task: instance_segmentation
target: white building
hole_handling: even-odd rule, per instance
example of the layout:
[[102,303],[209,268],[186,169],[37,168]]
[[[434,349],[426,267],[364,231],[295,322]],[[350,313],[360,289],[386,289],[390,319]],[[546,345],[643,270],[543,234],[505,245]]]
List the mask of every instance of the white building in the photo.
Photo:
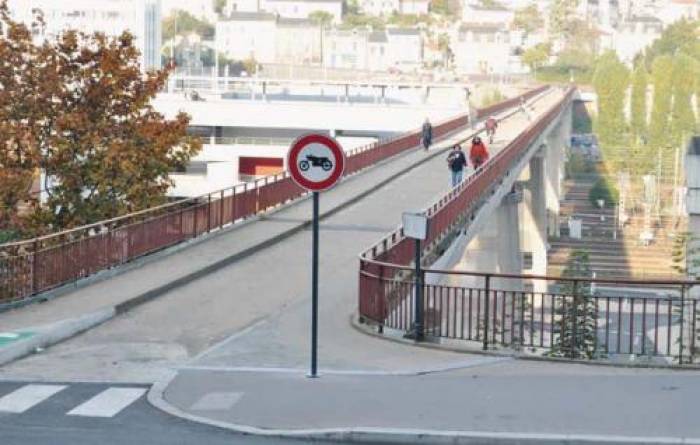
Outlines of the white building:
[[216,46],[218,54],[223,54],[227,57],[236,60],[254,59],[259,63],[275,63],[276,28],[277,16],[271,13],[255,12],[237,12],[231,14],[227,19],[218,21],[216,25]]
[[430,0],[400,0],[400,13],[405,14],[423,15],[429,13]]
[[455,68],[460,72],[466,74],[478,74],[509,73],[509,67],[511,63],[511,49],[509,32],[504,26],[496,24],[466,23],[460,26],[452,40]]
[[363,13],[375,16],[389,16],[400,11],[400,0],[359,0],[359,7]]
[[402,70],[415,70],[421,68],[423,60],[423,40],[419,29],[391,28],[386,30],[388,38],[388,53],[390,57],[390,64]]
[[666,26],[682,19],[695,20],[699,19],[700,4],[698,4],[697,0],[668,0],[657,7],[657,13],[654,15],[659,18]]
[[28,24],[33,20],[32,10],[37,9],[43,13],[46,26],[37,36],[38,40],[53,38],[68,29],[75,29],[86,33],[101,32],[109,36],[118,36],[127,30],[135,36],[135,44],[141,54],[141,64],[144,69],[158,69],[161,65],[161,0],[72,0],[68,1],[46,0],[10,0],[9,5],[13,15],[18,20]]
[[491,6],[485,6],[477,4],[464,3],[462,10],[462,21],[469,23],[475,23],[501,25],[509,28],[514,19],[514,11],[498,4]]
[[275,62],[279,63],[296,65],[319,64],[321,60],[321,27],[306,19],[292,19],[279,17],[277,21],[275,37],[276,46]]
[[227,19],[217,22],[216,29],[216,47],[218,52],[234,60],[254,59],[259,63],[317,64],[321,62],[321,28],[307,19],[296,19],[284,18],[272,13],[262,12],[234,12]]
[[617,54],[621,61],[631,66],[634,58],[638,53],[648,46],[655,40],[660,37],[663,30],[663,23],[657,17],[636,17],[621,24],[612,36],[612,48]]
[[346,30],[327,30],[324,34],[324,45],[323,49],[324,55],[324,65],[331,68],[359,69],[364,70],[368,69],[369,47],[369,31],[360,29]]
[[343,7],[343,0],[261,0],[261,8],[266,11],[276,13],[282,17],[289,18],[305,19],[312,13],[318,11],[323,11],[333,16],[332,24],[338,24],[342,21]]
[[258,12],[262,10],[261,5],[261,0],[227,0],[225,5],[223,9],[223,13],[224,17],[229,17],[232,13],[241,12]]

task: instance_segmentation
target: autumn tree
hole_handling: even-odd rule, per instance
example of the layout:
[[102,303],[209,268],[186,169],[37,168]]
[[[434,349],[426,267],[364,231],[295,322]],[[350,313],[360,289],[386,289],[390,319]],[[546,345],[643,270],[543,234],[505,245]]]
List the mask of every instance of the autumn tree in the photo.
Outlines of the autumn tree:
[[[172,184],[168,172],[185,164],[202,147],[198,140],[187,135],[188,117],[182,112],[170,121],[154,110],[150,102],[166,82],[170,69],[143,73],[139,64],[139,53],[133,44],[133,37],[126,32],[114,39],[99,33],[88,35],[72,30],[38,44],[33,43],[32,32],[27,26],[13,21],[3,0],[0,6],[0,86],[0,148],[0,200],[3,204],[2,221],[23,229],[25,235],[73,227],[142,209],[165,202],[165,193]],[[39,171],[43,173],[46,202],[39,205],[24,184]],[[33,210],[27,215],[17,215],[17,206],[24,202],[33,202]],[[34,26],[42,26],[43,18],[38,15]]]

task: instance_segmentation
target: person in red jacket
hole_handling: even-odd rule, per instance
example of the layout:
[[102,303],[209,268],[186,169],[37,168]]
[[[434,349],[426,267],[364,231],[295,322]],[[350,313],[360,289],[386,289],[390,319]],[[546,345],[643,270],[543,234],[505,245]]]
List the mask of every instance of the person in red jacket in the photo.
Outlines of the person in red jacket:
[[480,138],[479,136],[475,136],[472,141],[472,145],[470,151],[470,160],[476,172],[483,164],[485,164],[489,157],[489,154],[486,146]]

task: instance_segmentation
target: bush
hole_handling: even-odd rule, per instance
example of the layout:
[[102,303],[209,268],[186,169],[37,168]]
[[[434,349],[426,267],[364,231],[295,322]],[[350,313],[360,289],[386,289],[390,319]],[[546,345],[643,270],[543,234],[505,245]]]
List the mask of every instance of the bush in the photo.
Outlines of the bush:
[[10,242],[18,239],[19,238],[18,233],[12,230],[0,230],[0,244],[2,244]]
[[597,207],[598,205],[597,200],[604,200],[604,207],[610,207],[615,205],[619,199],[619,193],[617,189],[605,179],[599,179],[594,185],[589,192],[589,200],[591,204]]

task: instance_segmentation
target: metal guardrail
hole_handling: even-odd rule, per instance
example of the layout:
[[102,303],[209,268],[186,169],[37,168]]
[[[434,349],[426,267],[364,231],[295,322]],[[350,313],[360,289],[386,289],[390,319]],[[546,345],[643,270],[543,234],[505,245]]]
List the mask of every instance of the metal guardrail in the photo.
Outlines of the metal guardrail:
[[[689,298],[689,291],[700,283],[694,281],[595,279],[480,273],[426,269],[420,278],[425,335],[439,338],[478,342],[482,348],[507,348],[516,351],[578,359],[603,358],[618,355],[647,357],[649,362],[660,359],[665,363],[693,363],[696,353],[697,300]],[[415,285],[414,269],[408,266],[414,258],[414,242],[403,235],[403,229],[399,227],[360,255],[358,312],[362,321],[378,325],[381,333],[385,327],[409,333],[415,326]],[[427,208],[425,212],[430,221],[428,237],[423,244],[424,252],[428,252],[466,221],[481,200],[487,197],[493,185],[506,175],[545,128],[558,117],[573,96],[574,90],[570,89],[560,101],[497,154],[486,166]],[[430,274],[449,279],[468,277],[483,279],[483,285],[455,285],[425,284],[425,276]],[[538,281],[546,282],[547,292],[534,292],[522,284]],[[653,293],[642,297],[630,294],[630,289],[614,291],[622,285]],[[597,294],[590,290],[597,285],[612,286],[613,294]],[[587,346],[582,346],[576,335],[587,335]]]
[[[183,242],[249,218],[301,197],[305,193],[291,178],[287,172],[259,179],[251,183],[238,185],[196,197],[182,200],[92,224],[32,239],[0,245],[0,303],[18,301],[123,264],[145,255]],[[357,148],[348,152],[345,175],[351,175],[380,161],[420,146],[420,128],[405,134]],[[468,123],[467,115],[463,115],[434,125],[434,138],[438,140],[458,131]],[[520,96],[480,111],[484,115],[509,108],[520,101]],[[544,86],[525,93],[521,96],[527,99],[539,94],[549,87]]]

